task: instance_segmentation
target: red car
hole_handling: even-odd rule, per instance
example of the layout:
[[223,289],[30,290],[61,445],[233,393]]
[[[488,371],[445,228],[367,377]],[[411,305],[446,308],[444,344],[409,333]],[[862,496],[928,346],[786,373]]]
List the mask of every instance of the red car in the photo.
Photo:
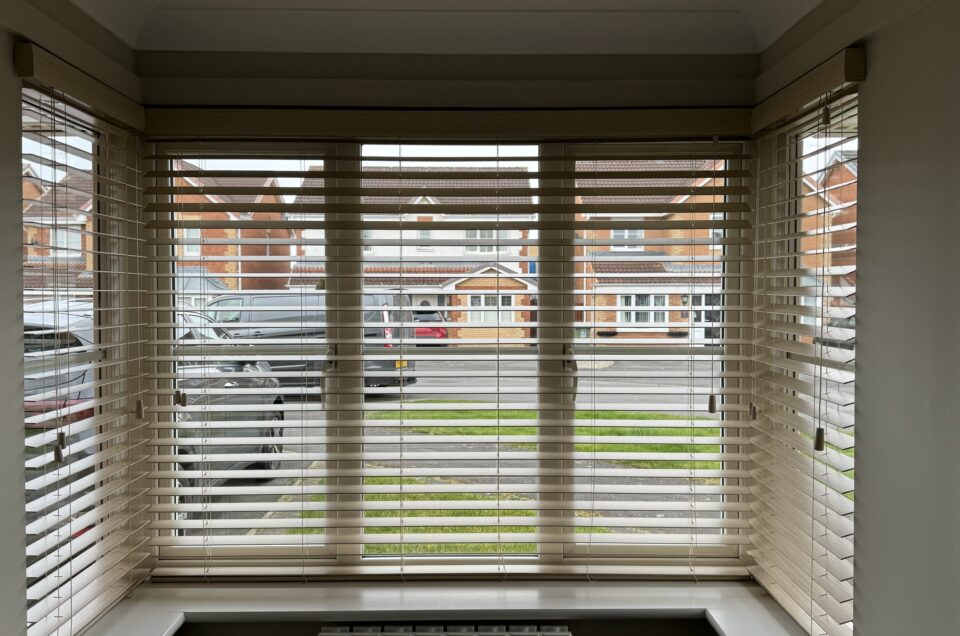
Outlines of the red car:
[[432,343],[428,344],[421,341],[447,339],[448,335],[447,328],[437,323],[444,323],[445,320],[441,312],[435,311],[417,311],[413,312],[414,321],[417,323],[428,323],[423,325],[417,324],[415,328],[414,335],[418,342],[418,346],[446,346],[446,343]]

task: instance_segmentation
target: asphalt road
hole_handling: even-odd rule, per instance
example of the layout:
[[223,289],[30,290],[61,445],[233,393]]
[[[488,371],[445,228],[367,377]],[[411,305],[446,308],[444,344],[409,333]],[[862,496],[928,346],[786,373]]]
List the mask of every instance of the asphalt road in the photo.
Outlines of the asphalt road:
[[[686,394],[643,393],[637,389],[689,388],[691,382],[685,377],[664,377],[673,374],[684,376],[692,369],[687,363],[642,361],[580,366],[577,405],[581,408],[604,408],[619,404],[632,405],[672,403],[683,405],[689,403]],[[402,397],[394,388],[366,398],[370,403],[382,408],[391,408],[394,403],[428,400],[494,400],[498,390],[496,377],[480,377],[482,373],[497,370],[496,363],[469,361],[432,361],[419,364],[417,370],[432,372],[428,377],[421,377],[413,387],[405,388]],[[517,392],[501,404],[513,400],[527,402],[534,400],[537,385],[535,363],[511,363],[508,369],[501,363],[501,384]],[[278,495],[212,496],[209,503],[267,502],[280,500]],[[690,501],[689,495],[611,495],[606,498],[639,501]],[[698,377],[692,385],[702,390],[710,387],[708,376],[711,371],[709,363],[698,363],[692,368]],[[290,485],[297,483],[296,479],[275,479],[270,481],[232,480],[229,486]],[[448,448],[450,452],[474,452],[491,449],[489,445],[456,444]],[[241,519],[251,514],[238,512],[205,513],[208,519]],[[438,451],[437,444],[412,444],[404,445],[405,452]],[[627,477],[609,477],[602,481],[608,484],[631,484],[637,480]],[[598,468],[616,468],[618,464],[600,461],[580,463],[583,466],[594,465]],[[684,481],[651,478],[643,481],[647,484],[676,484]],[[497,462],[470,462],[479,472],[495,466]],[[425,468],[441,466],[443,462],[419,461],[414,465]],[[664,516],[658,513],[632,512],[624,516]],[[519,466],[525,462],[501,461],[500,467]],[[239,530],[211,530],[210,534],[235,534]],[[305,446],[306,451],[322,452],[323,446]],[[482,478],[463,478],[458,481],[480,483]],[[698,501],[718,500],[720,498],[700,495]],[[594,387],[610,392],[593,395]],[[371,453],[387,448],[369,447]],[[478,388],[489,389],[489,393],[477,393]],[[687,513],[670,513],[681,518]],[[699,513],[704,517],[713,515]]]
[[[606,363],[601,361],[595,365],[582,363],[578,371],[578,404],[588,409],[595,402],[599,404],[676,402],[687,404],[687,397],[674,394],[648,392],[659,388],[685,389],[691,386],[704,390],[710,387],[711,366],[709,362],[697,362],[692,368],[695,377],[692,384],[687,376],[692,367],[685,362],[657,362],[645,361]],[[536,364],[532,362],[501,363],[470,361],[444,361],[417,362],[416,371],[431,373],[426,377],[419,377],[417,382],[404,390],[404,400],[452,400],[463,398],[494,401],[499,388],[497,379],[479,374],[500,371],[499,386],[514,391],[530,389],[517,394],[513,399],[504,396],[503,401],[529,401],[537,390]],[[395,389],[381,388],[373,400],[396,400],[401,397]],[[595,388],[603,392],[594,395]],[[718,362],[713,371],[720,370]],[[476,388],[486,393],[475,393]],[[682,377],[666,377],[678,374]]]

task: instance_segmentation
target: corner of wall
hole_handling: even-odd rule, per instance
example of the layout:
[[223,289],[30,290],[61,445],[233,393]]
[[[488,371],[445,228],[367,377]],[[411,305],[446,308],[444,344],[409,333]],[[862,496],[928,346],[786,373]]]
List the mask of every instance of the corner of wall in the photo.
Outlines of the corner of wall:
[[14,35],[0,27],[0,150],[0,195],[0,272],[0,326],[0,351],[5,352],[0,358],[0,436],[0,511],[0,561],[4,567],[4,575],[0,577],[0,614],[3,633],[12,636],[24,635],[26,626],[25,561],[24,474],[22,357],[17,353],[23,351],[21,297],[22,240],[21,217],[20,101],[21,83],[13,67]]

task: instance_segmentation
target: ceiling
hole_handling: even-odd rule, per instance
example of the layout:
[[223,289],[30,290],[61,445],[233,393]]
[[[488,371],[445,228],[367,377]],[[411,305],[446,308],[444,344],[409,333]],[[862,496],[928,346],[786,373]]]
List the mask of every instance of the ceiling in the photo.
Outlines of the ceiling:
[[163,51],[241,51],[266,52],[462,54],[751,54],[761,52],[823,0],[122,0],[71,0],[75,5],[136,50]]

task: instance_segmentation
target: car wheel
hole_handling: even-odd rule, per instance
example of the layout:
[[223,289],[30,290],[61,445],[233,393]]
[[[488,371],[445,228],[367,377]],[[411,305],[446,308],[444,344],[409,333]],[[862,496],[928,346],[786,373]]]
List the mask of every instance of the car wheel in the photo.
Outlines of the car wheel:
[[[261,467],[268,470],[276,470],[280,468],[281,462],[282,447],[278,440],[282,437],[282,429],[271,427],[266,430],[266,435],[270,438],[270,442],[262,447],[261,451],[262,453],[274,455],[277,459],[272,459],[261,463]],[[270,419],[271,422],[277,422],[282,421],[282,413],[274,413]]]

